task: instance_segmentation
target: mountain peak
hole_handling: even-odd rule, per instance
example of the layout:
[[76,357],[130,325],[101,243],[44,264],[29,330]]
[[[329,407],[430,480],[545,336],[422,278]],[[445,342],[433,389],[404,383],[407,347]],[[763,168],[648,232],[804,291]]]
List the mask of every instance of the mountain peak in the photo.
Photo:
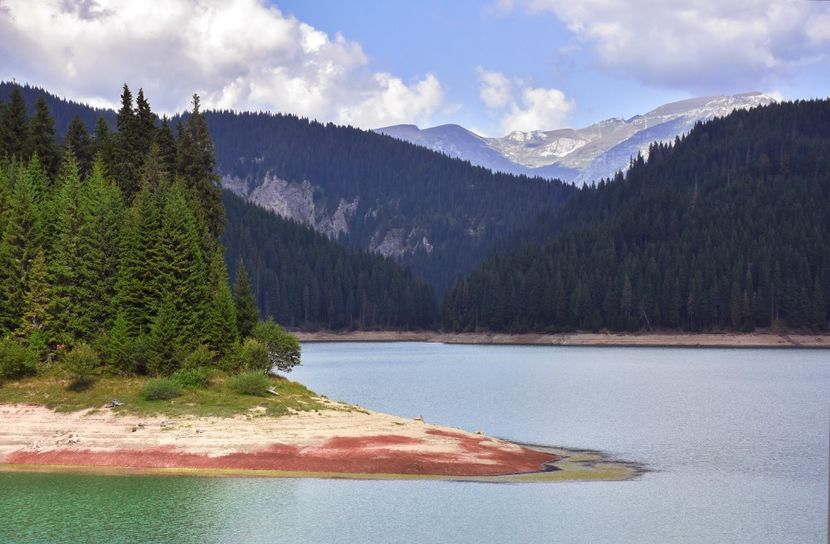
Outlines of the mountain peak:
[[582,183],[613,176],[616,172],[627,168],[630,157],[647,153],[649,145],[655,141],[673,141],[676,136],[686,133],[699,121],[725,116],[737,109],[744,109],[771,104],[777,99],[758,90],[731,95],[718,95],[690,98],[661,105],[646,113],[634,115],[629,118],[613,117],[579,129],[514,131],[500,138],[484,138],[459,125],[448,124],[422,129],[412,125],[399,125],[377,129],[377,132],[413,143],[498,171],[560,179]]

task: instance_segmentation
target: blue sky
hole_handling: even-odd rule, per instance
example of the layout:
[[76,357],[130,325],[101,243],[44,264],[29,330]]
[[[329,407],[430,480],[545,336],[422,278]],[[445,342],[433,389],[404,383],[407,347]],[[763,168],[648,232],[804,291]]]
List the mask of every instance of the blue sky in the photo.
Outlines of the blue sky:
[[[287,0],[274,3],[282,10],[331,34],[339,32],[361,43],[376,68],[398,74],[409,81],[427,72],[435,72],[444,87],[448,102],[463,105],[459,110],[435,116],[435,123],[455,123],[470,127],[495,129],[498,125],[478,98],[479,88],[475,70],[479,66],[526,80],[529,84],[541,87],[562,89],[569,96],[578,97],[576,108],[569,120],[573,126],[584,126],[609,117],[629,117],[649,110],[663,103],[690,97],[688,92],[676,89],[650,88],[626,77],[609,77],[593,67],[588,51],[580,47],[573,34],[553,14],[516,9],[505,11],[492,2],[426,0],[417,2],[387,1],[364,2],[368,9],[354,9],[352,2]],[[763,89],[724,89],[722,92]]]
[[699,0],[687,3],[656,0],[416,0],[166,0],[162,3],[127,0],[0,0],[0,78],[40,85],[62,96],[103,106],[115,105],[122,82],[144,88],[157,112],[171,113],[185,108],[192,93],[199,92],[206,107],[284,112],[368,128],[408,122],[424,126],[455,122],[489,136],[512,131],[584,126],[609,117],[628,117],[681,98],[758,90],[789,99],[827,96],[830,85],[830,2],[783,0]]

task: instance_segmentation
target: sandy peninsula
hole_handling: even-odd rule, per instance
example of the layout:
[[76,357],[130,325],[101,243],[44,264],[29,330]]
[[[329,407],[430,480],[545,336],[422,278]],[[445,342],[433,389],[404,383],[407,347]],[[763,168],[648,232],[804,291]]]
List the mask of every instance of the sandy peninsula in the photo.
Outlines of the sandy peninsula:
[[0,405],[0,471],[69,471],[298,477],[385,478],[427,478],[520,481],[591,479],[627,479],[639,473],[637,466],[610,460],[598,453],[521,445],[475,433],[361,409],[326,400],[332,408],[277,417],[265,416],[257,409],[236,417],[156,416],[151,417],[117,413],[106,408],[63,413],[38,405]]
[[788,334],[768,332],[748,333],[651,333],[626,334],[606,333],[573,333],[551,334],[533,333],[521,334],[483,333],[445,333],[433,331],[356,331],[342,332],[330,331],[310,332],[296,331],[295,336],[302,342],[404,342],[409,341],[460,344],[549,345],[572,346],[645,347],[702,347],[727,348],[830,348],[830,334]]

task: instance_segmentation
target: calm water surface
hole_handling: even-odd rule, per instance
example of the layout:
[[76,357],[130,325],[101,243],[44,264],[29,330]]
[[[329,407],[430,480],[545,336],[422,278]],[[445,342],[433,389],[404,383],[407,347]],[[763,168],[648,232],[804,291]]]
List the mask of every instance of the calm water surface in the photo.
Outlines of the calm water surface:
[[445,482],[410,482],[74,476],[70,475],[0,475],[0,542],[195,542],[380,542],[720,543],[823,543],[827,542],[828,450],[830,419],[830,351],[459,346],[411,343],[403,344],[304,344],[304,363],[292,376],[322,394],[376,409],[526,442],[600,449],[648,464],[654,471],[634,481],[537,484],[480,484]]

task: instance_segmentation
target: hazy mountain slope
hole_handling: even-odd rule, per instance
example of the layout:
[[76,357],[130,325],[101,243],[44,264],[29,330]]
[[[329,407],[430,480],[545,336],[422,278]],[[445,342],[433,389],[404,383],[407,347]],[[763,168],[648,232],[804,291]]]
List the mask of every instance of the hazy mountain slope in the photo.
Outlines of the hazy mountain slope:
[[512,240],[512,246],[522,248],[490,259],[445,295],[445,323],[449,328],[521,331],[590,329],[635,330],[658,328],[701,330],[750,330],[756,327],[781,326],[798,329],[827,329],[830,286],[830,100],[778,104],[739,112],[697,126],[675,146],[654,145],[647,161],[637,160],[626,176],[581,189],[558,213],[541,217]]
[[411,124],[382,128],[377,131],[496,170],[575,181],[579,184],[613,176],[616,171],[627,169],[631,157],[647,152],[649,144],[656,141],[666,142],[688,132],[696,122],[724,116],[737,109],[744,109],[773,103],[772,97],[759,93],[746,93],[737,95],[694,98],[663,105],[649,112],[628,119],[616,118],[608,119],[580,129],[561,129],[550,131],[514,132],[500,138],[483,138],[459,126],[450,131],[447,125],[421,130]]
[[[65,134],[68,127],[73,118],[78,114],[91,133],[94,129],[95,122],[102,114],[111,126],[115,125],[116,114],[114,110],[96,108],[83,104],[61,98],[42,89],[25,85],[20,86],[29,115],[33,115],[35,102],[39,96],[43,96],[55,121],[55,129],[60,138]],[[0,101],[8,102],[11,92],[16,84],[8,82],[0,82]]]
[[225,187],[277,213],[311,225],[319,231],[350,246],[367,249],[398,259],[440,290],[450,285],[458,275],[471,270],[487,253],[491,243],[524,224],[543,209],[560,207],[576,189],[561,182],[500,174],[373,132],[310,121],[293,116],[255,113],[206,112],[206,118],[216,145],[218,164]]

